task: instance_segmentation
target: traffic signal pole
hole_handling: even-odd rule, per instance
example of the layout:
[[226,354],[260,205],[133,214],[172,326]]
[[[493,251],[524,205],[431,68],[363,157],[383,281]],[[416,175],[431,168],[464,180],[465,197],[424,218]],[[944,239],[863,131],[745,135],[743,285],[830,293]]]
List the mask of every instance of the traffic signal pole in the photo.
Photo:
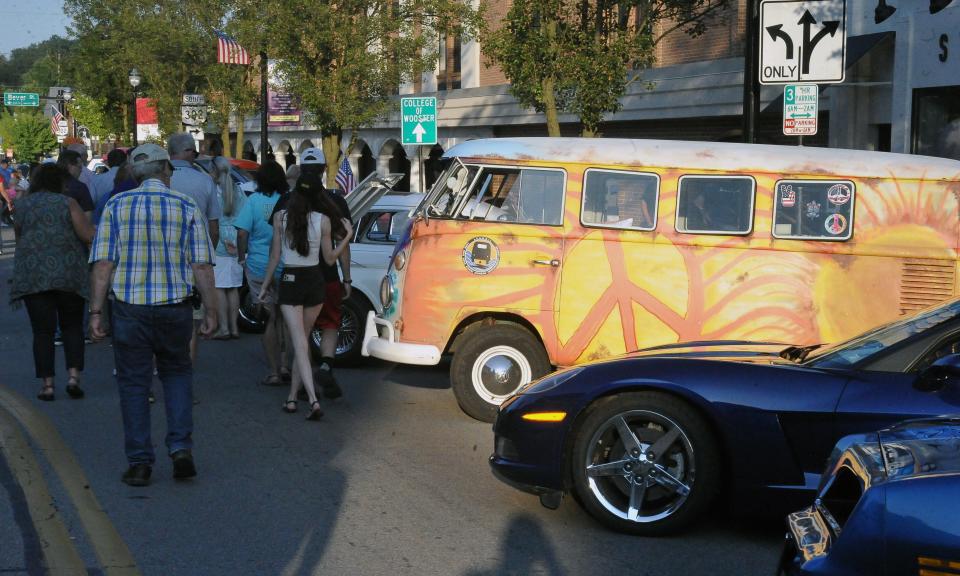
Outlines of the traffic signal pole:
[[758,48],[759,6],[760,0],[745,0],[746,20],[746,26],[744,38],[744,72],[743,76],[742,133],[744,143],[754,143],[756,134],[756,122],[758,114],[760,92],[758,80]]

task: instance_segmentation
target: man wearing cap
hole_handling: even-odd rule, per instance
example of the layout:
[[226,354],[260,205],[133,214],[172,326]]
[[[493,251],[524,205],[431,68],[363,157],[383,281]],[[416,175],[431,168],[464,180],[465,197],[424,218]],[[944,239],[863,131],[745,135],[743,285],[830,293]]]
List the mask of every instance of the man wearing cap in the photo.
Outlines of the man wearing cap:
[[[192,365],[189,353],[189,344],[193,330],[191,292],[195,285],[203,299],[214,299],[213,250],[203,215],[191,197],[169,189],[173,170],[168,153],[158,145],[147,143],[131,151],[130,160],[138,187],[116,195],[107,202],[91,251],[90,262],[94,262],[90,306],[90,335],[98,340],[106,336],[100,321],[108,286],[116,296],[113,305],[113,342],[125,437],[125,451],[129,466],[121,480],[130,486],[146,486],[149,482],[155,457],[151,439],[150,409],[148,394],[152,381],[155,357],[159,377],[164,387],[167,421],[166,447],[172,459],[174,479],[186,479],[197,475],[192,454]],[[217,327],[216,307],[208,307],[199,331],[208,338]]]
[[67,150],[75,152],[80,156],[81,166],[80,174],[76,178],[89,189],[92,187],[94,174],[87,166],[88,159],[88,149],[85,143],[81,142],[76,142],[69,144],[66,148]]
[[[344,239],[348,244],[338,259],[343,276],[342,281],[336,265],[328,266],[321,259],[320,263],[323,267],[326,286],[324,304],[314,325],[321,329],[321,358],[317,368],[316,381],[322,385],[324,397],[333,399],[341,396],[342,392],[333,374],[333,368],[343,307],[342,300],[349,297],[351,292],[351,279],[349,239]],[[300,177],[315,177],[322,181],[326,168],[325,156],[321,149],[313,147],[301,152]],[[325,192],[341,213],[342,217],[348,218],[353,223],[348,206],[344,198],[335,192],[325,188]],[[271,222],[276,213],[285,208],[290,195],[285,195],[277,203],[271,215]]]

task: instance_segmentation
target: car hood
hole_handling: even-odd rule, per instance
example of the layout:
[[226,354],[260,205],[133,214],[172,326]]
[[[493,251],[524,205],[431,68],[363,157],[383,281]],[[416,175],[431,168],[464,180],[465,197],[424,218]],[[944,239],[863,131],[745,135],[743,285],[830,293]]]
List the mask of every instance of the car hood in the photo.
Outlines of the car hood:
[[717,360],[771,364],[795,364],[779,356],[780,352],[788,346],[781,343],[730,340],[728,341],[699,341],[678,343],[659,346],[639,350],[624,355],[625,358],[683,358]]

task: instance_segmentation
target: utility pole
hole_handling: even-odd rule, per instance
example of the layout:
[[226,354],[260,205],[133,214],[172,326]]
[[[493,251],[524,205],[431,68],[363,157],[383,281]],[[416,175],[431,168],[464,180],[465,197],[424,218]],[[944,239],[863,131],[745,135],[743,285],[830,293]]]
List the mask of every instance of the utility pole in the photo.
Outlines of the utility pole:
[[755,131],[758,112],[760,91],[757,77],[758,71],[758,48],[759,6],[760,0],[745,0],[746,20],[744,51],[743,95],[742,114],[743,125],[742,130],[744,143],[755,143]]
[[260,51],[260,74],[261,78],[260,95],[261,99],[260,122],[260,163],[265,162],[267,158],[268,142],[268,131],[267,127],[268,109],[268,70],[267,55],[265,51]]

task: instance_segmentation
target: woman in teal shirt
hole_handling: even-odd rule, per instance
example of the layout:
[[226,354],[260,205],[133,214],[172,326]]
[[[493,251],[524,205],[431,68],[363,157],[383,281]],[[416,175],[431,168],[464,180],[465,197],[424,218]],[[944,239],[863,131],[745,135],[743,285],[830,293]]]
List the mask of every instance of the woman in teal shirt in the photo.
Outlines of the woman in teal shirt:
[[[267,308],[270,315],[261,339],[271,373],[260,383],[268,385],[282,385],[281,370],[281,349],[280,342],[282,327],[275,289],[268,290],[261,301],[259,297],[267,267],[274,228],[269,220],[274,207],[282,194],[288,190],[283,168],[275,161],[269,160],[261,165],[256,177],[258,189],[247,199],[233,223],[237,231],[237,260],[244,268],[250,295],[255,302]],[[282,271],[279,266],[274,278],[279,277]],[[289,374],[289,368],[284,373]]]

